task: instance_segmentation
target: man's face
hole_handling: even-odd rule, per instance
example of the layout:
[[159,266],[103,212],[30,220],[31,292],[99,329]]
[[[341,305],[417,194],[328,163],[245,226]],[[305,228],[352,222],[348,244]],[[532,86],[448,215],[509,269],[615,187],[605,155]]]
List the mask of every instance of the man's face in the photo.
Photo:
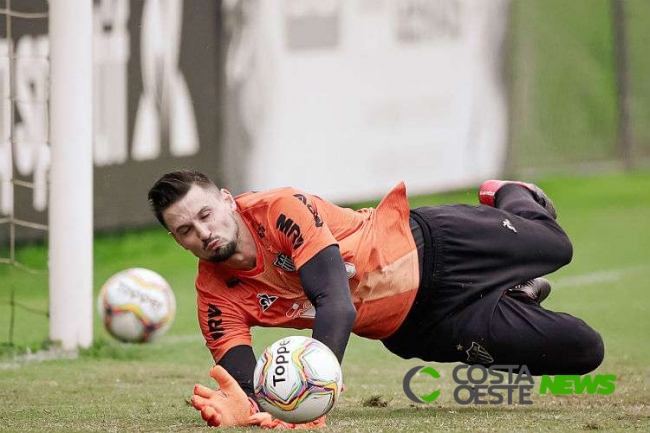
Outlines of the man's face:
[[171,234],[180,246],[190,251],[198,258],[218,262],[224,261],[231,257],[236,251],[239,234],[239,227],[235,218],[236,206],[233,198],[228,191],[214,188],[204,188],[194,184],[186,195],[163,212],[163,217]]

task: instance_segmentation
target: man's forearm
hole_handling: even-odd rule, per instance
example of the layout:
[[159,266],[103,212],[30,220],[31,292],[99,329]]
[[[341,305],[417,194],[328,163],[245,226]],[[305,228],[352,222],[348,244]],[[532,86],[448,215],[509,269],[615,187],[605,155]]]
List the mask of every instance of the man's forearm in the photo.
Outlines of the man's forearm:
[[254,398],[254,390],[253,377],[256,361],[252,347],[245,345],[241,345],[234,347],[227,351],[225,355],[219,360],[218,364],[225,368],[228,372],[237,382],[248,396]]
[[316,315],[313,330],[313,337],[324,343],[333,351],[340,363],[343,357],[356,316],[356,310],[353,304],[344,263],[337,245],[331,245],[321,251],[299,269],[299,274],[306,294],[316,309]]

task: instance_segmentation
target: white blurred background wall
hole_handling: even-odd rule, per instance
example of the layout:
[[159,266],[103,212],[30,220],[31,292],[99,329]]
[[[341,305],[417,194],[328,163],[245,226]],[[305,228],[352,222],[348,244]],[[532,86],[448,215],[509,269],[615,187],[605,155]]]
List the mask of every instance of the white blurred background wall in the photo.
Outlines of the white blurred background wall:
[[[93,197],[95,230],[119,230],[156,224],[146,202],[147,189],[164,172],[179,168],[197,168],[234,193],[289,184],[338,202],[378,199],[402,179],[411,195],[474,186],[486,178],[505,175],[530,180],[544,174],[632,167],[650,161],[650,78],[647,52],[649,7],[647,0],[548,0],[189,0],[93,0]],[[48,1],[44,0],[12,0],[13,13],[0,19],[0,222],[12,219],[46,225],[50,170],[49,55]],[[15,224],[16,240],[43,238],[44,232]],[[6,245],[10,225],[0,223],[0,245]]]
[[224,146],[226,183],[242,190],[292,185],[340,202],[379,197],[403,179],[410,193],[425,193],[472,185],[502,172],[506,152],[508,113],[506,89],[504,85],[504,41],[508,20],[508,1],[446,0],[408,1],[368,0],[286,0],[279,2],[247,0],[224,2],[230,42],[226,59],[227,103]]

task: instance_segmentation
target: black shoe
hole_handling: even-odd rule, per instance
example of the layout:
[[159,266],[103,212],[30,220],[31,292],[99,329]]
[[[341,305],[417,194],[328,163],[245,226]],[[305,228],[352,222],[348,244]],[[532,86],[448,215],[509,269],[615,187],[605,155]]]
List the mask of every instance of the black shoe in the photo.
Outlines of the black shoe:
[[516,286],[514,288],[508,289],[507,294],[511,297],[522,300],[531,300],[538,303],[543,302],[549,295],[551,291],[551,285],[549,281],[540,277]]

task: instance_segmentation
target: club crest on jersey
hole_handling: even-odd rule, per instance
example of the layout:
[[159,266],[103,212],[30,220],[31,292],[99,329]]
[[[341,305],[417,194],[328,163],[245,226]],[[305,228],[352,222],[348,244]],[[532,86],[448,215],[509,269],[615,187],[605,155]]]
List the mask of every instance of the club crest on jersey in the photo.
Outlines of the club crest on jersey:
[[261,294],[257,294],[258,299],[263,312],[267,310],[278,298],[277,296],[267,295],[269,294],[263,293],[259,293]]
[[299,226],[290,218],[283,214],[280,214],[276,222],[276,228],[286,236],[290,241],[294,250],[300,247],[304,243],[304,239],[301,234],[301,230]]
[[472,342],[471,347],[466,351],[467,357],[467,361],[471,363],[490,364],[494,362],[493,358],[486,349],[476,342]]
[[295,272],[296,268],[294,263],[291,257],[283,253],[278,253],[275,260],[273,264],[277,267],[287,272]]
[[322,227],[323,223],[322,219],[320,217],[317,209],[315,204],[310,203],[307,199],[303,194],[295,194],[294,197],[298,198],[308,209],[313,216],[314,218],[316,228],[317,227]]

